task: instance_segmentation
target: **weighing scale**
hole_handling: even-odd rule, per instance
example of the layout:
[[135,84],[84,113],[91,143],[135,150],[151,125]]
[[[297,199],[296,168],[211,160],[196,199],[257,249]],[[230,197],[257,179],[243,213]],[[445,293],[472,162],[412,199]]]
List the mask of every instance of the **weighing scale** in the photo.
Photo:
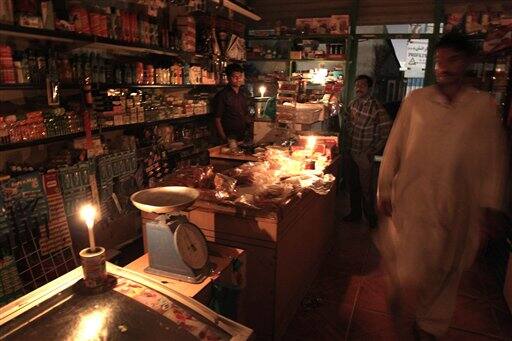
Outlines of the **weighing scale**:
[[157,218],[150,222],[146,223],[146,236],[149,265],[144,271],[153,274],[191,283],[200,283],[207,277],[211,270],[211,266],[208,257],[208,251],[205,236],[197,226],[189,222],[184,213],[197,199],[200,193],[196,189],[178,186],[168,186],[143,190],[135,193],[130,198],[133,204],[139,209],[145,212],[160,214]]

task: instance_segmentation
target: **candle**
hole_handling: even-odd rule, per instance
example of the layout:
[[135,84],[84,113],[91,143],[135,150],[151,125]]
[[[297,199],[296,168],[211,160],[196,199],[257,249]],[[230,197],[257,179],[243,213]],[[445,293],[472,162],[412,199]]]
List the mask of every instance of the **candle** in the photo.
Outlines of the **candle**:
[[91,251],[94,251],[96,248],[93,230],[94,222],[95,222],[96,210],[94,206],[90,204],[85,204],[80,210],[80,215],[82,219],[86,223],[88,230],[88,234],[90,246]]
[[314,136],[308,136],[307,138],[306,149],[310,151],[311,151],[312,155],[313,154],[316,144],[316,140],[318,139]]
[[264,97],[266,91],[266,87],[263,85],[259,87],[259,91],[261,95],[261,97]]

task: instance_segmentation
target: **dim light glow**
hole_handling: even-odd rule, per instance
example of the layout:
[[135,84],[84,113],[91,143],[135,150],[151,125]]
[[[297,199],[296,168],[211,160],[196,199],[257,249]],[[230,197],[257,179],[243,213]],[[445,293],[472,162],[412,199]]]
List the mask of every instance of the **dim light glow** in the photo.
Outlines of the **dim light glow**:
[[96,215],[96,210],[94,206],[90,204],[85,204],[80,210],[80,215],[81,219],[85,222],[88,228],[91,229],[93,228]]
[[103,340],[107,339],[106,321],[109,313],[109,308],[101,308],[103,309],[96,310],[82,316],[74,338],[72,339],[82,341]]
[[325,85],[327,79],[328,73],[328,69],[322,68],[318,69],[315,69],[309,73],[313,74],[312,75],[311,79],[311,83],[316,84]]
[[91,251],[96,249],[94,234],[93,229],[96,216],[96,209],[93,205],[89,204],[85,204],[87,205],[82,206],[79,213],[82,220],[86,223],[88,230],[89,242]]
[[266,87],[263,85],[259,87],[259,90],[261,97],[264,97],[266,91]]
[[309,150],[313,151],[316,145],[317,140],[316,136],[308,136],[306,144],[306,149]]

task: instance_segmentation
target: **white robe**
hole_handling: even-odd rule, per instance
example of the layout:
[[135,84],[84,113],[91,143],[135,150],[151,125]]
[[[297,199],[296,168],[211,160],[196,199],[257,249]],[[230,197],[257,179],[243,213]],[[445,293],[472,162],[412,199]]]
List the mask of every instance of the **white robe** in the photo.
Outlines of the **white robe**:
[[395,290],[402,288],[414,288],[418,295],[415,310],[418,326],[428,332],[440,336],[448,329],[454,308],[461,275],[473,262],[479,246],[481,207],[501,208],[505,187],[508,152],[505,132],[501,124],[494,99],[489,94],[470,88],[464,88],[454,101],[449,104],[434,85],[411,93],[404,101],[393,127],[386,146],[379,176],[378,196],[390,196],[393,209],[392,218],[382,218],[374,239],[381,253]]

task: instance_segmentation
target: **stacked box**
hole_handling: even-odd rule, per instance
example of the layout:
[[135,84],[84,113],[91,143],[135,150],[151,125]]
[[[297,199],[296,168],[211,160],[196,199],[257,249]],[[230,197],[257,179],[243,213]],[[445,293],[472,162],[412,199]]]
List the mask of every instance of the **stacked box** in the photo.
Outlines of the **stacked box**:
[[196,28],[195,19],[190,16],[177,16],[177,27],[180,34],[181,40],[181,49],[186,52],[196,52]]

